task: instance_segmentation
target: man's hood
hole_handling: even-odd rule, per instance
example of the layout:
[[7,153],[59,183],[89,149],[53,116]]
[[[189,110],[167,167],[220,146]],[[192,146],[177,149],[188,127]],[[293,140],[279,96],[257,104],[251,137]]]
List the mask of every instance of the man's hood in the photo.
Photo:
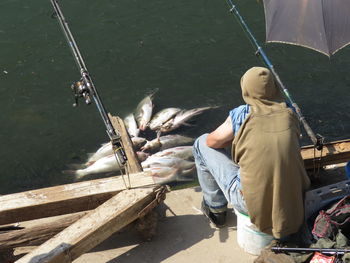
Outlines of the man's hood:
[[269,69],[262,67],[254,67],[250,69],[242,76],[241,81],[242,95],[245,102],[251,106],[254,110],[259,111],[270,111],[277,107],[280,108],[282,102],[284,105],[284,99],[282,95],[280,90],[275,83],[274,78],[272,74]]

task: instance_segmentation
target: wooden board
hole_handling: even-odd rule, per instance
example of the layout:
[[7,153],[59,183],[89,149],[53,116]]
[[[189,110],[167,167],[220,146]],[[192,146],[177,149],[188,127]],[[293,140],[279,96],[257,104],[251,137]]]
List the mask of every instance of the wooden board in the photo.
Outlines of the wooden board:
[[31,221],[27,221],[20,225],[24,229],[13,230],[5,232],[0,232],[0,251],[2,251],[22,246],[35,246],[40,245],[64,229],[69,226],[88,213],[88,211],[54,217],[47,218],[43,219],[38,219]]
[[133,221],[138,218],[138,213],[152,201],[154,200],[156,194],[153,188],[141,188],[137,189],[126,190],[121,192],[67,228],[17,261],[17,263],[44,263],[66,263],[71,262],[82,254],[88,251],[106,239],[114,233]]
[[[0,196],[0,225],[18,222],[59,215],[72,213],[94,209],[121,191],[125,189],[125,185],[120,175],[115,177],[105,178],[46,188]],[[154,185],[153,178],[147,173],[144,172],[130,175],[130,181],[133,188]]]
[[127,163],[127,167],[129,171],[129,173],[135,173],[142,172],[142,168],[134,151],[134,148],[127,131],[123,121],[120,117],[109,114],[113,127],[119,132],[124,150],[128,160]]
[[[308,146],[302,147],[301,152],[303,160],[304,158],[305,169],[313,169],[314,165],[319,166],[323,166],[333,164],[342,163],[350,160],[350,139],[345,140],[336,141],[325,144],[322,151],[317,151],[319,150],[314,151],[314,146]],[[316,157],[316,159],[313,158]]]

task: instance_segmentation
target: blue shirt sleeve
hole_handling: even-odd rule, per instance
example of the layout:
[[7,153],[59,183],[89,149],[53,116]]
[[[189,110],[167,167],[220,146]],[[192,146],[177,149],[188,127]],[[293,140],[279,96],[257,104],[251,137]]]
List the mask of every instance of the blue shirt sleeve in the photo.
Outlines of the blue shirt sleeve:
[[233,128],[234,135],[236,135],[239,129],[245,120],[250,111],[250,107],[247,103],[246,105],[242,105],[238,107],[235,108],[229,112],[229,116],[231,117],[231,120]]

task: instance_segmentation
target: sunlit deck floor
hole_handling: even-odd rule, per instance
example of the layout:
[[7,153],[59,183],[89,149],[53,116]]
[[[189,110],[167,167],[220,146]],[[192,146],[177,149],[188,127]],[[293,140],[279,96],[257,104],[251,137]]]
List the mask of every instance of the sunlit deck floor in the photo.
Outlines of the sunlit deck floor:
[[125,231],[117,233],[101,244],[92,251],[81,256],[73,263],[100,263],[139,262],[203,262],[222,262],[220,263],[233,262],[246,263],[254,261],[255,257],[243,251],[238,245],[236,239],[236,217],[232,211],[229,211],[227,227],[220,229],[216,229],[211,226],[206,218],[200,213],[200,204],[202,196],[199,186],[185,189],[173,191],[167,194],[165,202],[156,209],[159,215],[157,229],[157,233],[153,239],[148,242],[143,241],[136,231]]
[[[156,209],[159,215],[157,229],[157,233],[152,241],[146,242],[142,240],[136,231],[126,231],[117,233],[101,244],[92,251],[81,256],[73,263],[98,263],[145,262],[153,263],[156,262],[214,262],[227,263],[225,262],[249,263],[253,262],[256,257],[247,253],[238,246],[236,238],[236,217],[232,210],[228,213],[228,219],[227,226],[221,229],[213,228],[202,214],[200,210],[200,206],[202,195],[199,187],[186,188],[188,189],[176,190],[168,193],[165,202]],[[321,187],[317,184],[322,182],[322,186],[345,180],[344,164],[330,165],[325,171],[320,170],[318,183],[314,182],[314,187]]]

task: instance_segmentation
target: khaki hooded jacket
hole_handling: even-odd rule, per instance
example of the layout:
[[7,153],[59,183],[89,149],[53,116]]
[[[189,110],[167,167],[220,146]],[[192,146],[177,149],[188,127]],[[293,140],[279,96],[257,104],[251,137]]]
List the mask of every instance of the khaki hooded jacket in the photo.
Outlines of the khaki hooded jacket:
[[256,225],[260,231],[272,235],[276,238],[280,238],[298,231],[303,222],[304,217],[303,194],[310,184],[309,178],[306,173],[300,151],[299,139],[300,131],[299,122],[294,112],[287,106],[279,89],[275,84],[273,76],[268,69],[260,67],[253,67],[244,74],[241,80],[242,95],[245,102],[250,105],[250,112],[234,139],[232,145],[232,159],[239,164],[243,195],[252,223]]

